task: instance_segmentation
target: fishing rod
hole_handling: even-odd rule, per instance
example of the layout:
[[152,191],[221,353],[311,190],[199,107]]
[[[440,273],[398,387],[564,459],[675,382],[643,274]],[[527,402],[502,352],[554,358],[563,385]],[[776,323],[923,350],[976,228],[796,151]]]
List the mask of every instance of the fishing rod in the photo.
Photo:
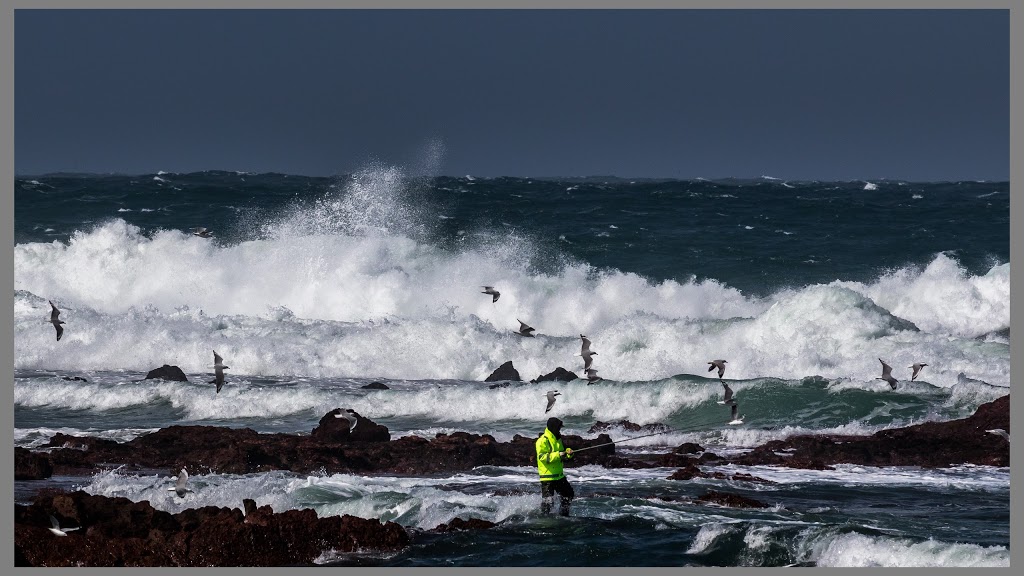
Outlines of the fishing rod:
[[587,450],[603,447],[624,442],[674,432],[692,432],[704,427],[704,425],[691,429],[670,429],[653,433],[610,442],[598,445],[571,450],[573,454]]

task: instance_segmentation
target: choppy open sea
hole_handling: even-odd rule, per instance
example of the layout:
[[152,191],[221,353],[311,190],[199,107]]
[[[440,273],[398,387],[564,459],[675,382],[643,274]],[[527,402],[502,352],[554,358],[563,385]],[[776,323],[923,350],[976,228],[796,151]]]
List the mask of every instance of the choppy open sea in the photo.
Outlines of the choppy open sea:
[[[206,424],[306,434],[326,412],[344,405],[389,428],[393,438],[459,430],[492,435],[501,441],[542,431],[547,415],[562,417],[570,434],[582,434],[597,421],[660,422],[682,431],[622,444],[620,452],[666,452],[692,441],[720,454],[740,452],[772,439],[807,433],[867,434],[889,428],[965,417],[1010,390],[1009,186],[1008,182],[784,181],[779,179],[660,181],[645,180],[412,177],[395,167],[375,163],[351,175],[327,178],[214,171],[188,174],[30,176],[15,178],[15,446],[38,447],[57,431],[125,440],[171,424]],[[206,505],[240,507],[244,497],[280,510],[294,508],[396,521],[417,531],[412,547],[394,556],[322,557],[322,563],[403,566],[1009,566],[1010,469],[972,466],[936,470],[839,466],[832,471],[726,466],[778,482],[770,485],[711,479],[666,480],[675,469],[569,468],[577,495],[572,518],[541,517],[536,469],[526,463],[437,477],[266,474],[193,476],[191,495],[178,500],[165,490],[167,478],[108,471],[91,477],[15,483],[17,502],[45,483],[138,500],[171,512]],[[480,381],[508,359],[526,381],[561,366],[582,375],[579,334],[591,338],[602,382],[543,383],[492,389]],[[729,427],[718,380],[707,373],[707,361],[720,358],[747,420]],[[756,511],[691,503],[710,488],[741,494],[772,505]],[[497,521],[494,529],[440,535],[424,532],[456,517]],[[148,370],[166,364],[181,366],[191,382],[140,381]],[[214,348],[230,367],[220,395],[209,383]],[[61,307],[65,336],[56,342],[47,299]],[[895,392],[879,379],[881,357],[901,382]],[[544,415],[544,391],[562,392],[551,413]],[[519,338],[517,318],[536,328],[537,338]],[[914,383],[908,367],[916,361],[929,364]],[[479,292],[491,284],[502,293],[497,303]],[[210,240],[190,234],[199,225],[214,230]],[[361,389],[377,379],[391,390]]]

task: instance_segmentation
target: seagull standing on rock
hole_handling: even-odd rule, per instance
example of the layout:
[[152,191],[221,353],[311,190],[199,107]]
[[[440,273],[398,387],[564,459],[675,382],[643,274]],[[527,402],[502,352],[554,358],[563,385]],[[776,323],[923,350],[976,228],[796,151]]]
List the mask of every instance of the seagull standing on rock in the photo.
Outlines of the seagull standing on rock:
[[887,382],[894,391],[898,380],[893,377],[891,373],[892,369],[889,365],[879,358],[882,366],[882,376],[874,379],[883,380]]
[[500,293],[491,286],[481,286],[485,289],[482,293],[491,295],[493,296],[492,303],[494,303],[500,298]]
[[52,308],[50,318],[50,322],[54,325],[56,332],[56,340],[60,341],[64,330],[61,325],[66,322],[59,320],[59,316],[60,312],[54,303],[50,300],[48,301]]

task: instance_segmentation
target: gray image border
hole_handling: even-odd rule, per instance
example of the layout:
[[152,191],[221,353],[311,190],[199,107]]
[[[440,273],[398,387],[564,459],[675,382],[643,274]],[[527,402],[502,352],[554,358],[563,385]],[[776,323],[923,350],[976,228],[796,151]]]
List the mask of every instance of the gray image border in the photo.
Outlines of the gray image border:
[[[394,9],[426,8],[445,9],[596,9],[605,8],[638,9],[664,8],[679,9],[809,9],[1001,9],[1010,11],[1010,37],[1011,55],[1010,142],[1011,246],[1024,246],[1022,205],[1012,184],[1024,181],[1024,163],[1012,161],[1020,153],[1024,121],[1022,117],[1022,34],[1024,30],[1024,3],[1012,0],[809,0],[490,0],[151,0],[0,0],[0,129],[0,172],[5,176],[0,187],[0,242],[8,247],[2,251],[1,275],[8,289],[0,306],[0,321],[7,328],[0,333],[0,364],[3,368],[2,396],[8,408],[0,442],[0,457],[13,464],[13,353],[14,93],[14,21],[16,9],[92,9],[133,8],[200,9],[307,9],[314,8],[347,9],[381,8]],[[446,568],[313,567],[301,571],[347,575],[378,574],[477,574],[503,576],[526,574],[557,574],[561,576],[623,574],[624,568]],[[1019,470],[1021,432],[1011,433],[1011,565],[1020,565],[1020,550],[1014,551],[1015,536],[1020,534],[1021,481]],[[0,534],[7,545],[0,547],[0,566],[5,574],[33,574],[62,573],[58,568],[13,568],[13,521],[0,522]],[[285,568],[188,568],[189,573],[211,572],[236,575],[283,574]],[[1011,266],[1011,309],[1020,309],[1022,269]],[[867,573],[925,573],[926,568],[895,569],[889,568],[862,569],[832,568],[828,572]],[[743,567],[723,568],[688,568],[687,574],[741,574]],[[630,568],[632,574],[680,575],[682,568]],[[0,475],[0,487],[9,500],[8,510],[13,510],[13,474]],[[74,573],[104,575],[126,571],[107,568],[80,568]],[[174,574],[183,571],[179,568],[145,568],[146,574]],[[1024,354],[1024,340],[1011,339],[1011,356]],[[763,574],[790,575],[795,571],[783,568],[757,568]],[[1019,316],[1011,316],[1011,334],[1024,334]],[[1011,413],[1022,413],[1022,398],[1011,398]],[[1011,382],[1021,373],[1020,360],[1011,363]],[[1010,574],[1010,568],[986,568],[985,574]],[[943,569],[943,573],[968,573],[968,568]]]

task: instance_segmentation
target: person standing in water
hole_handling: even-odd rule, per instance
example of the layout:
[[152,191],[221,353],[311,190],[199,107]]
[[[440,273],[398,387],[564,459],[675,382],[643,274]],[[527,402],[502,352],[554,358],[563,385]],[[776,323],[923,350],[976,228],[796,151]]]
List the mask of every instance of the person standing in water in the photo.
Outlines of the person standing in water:
[[571,458],[572,450],[564,447],[560,433],[563,423],[560,419],[553,417],[548,419],[545,431],[536,441],[537,463],[541,486],[541,513],[550,515],[552,508],[554,493],[558,493],[560,497],[560,504],[559,515],[568,516],[570,512],[570,504],[574,496],[574,491],[563,472],[563,459]]

